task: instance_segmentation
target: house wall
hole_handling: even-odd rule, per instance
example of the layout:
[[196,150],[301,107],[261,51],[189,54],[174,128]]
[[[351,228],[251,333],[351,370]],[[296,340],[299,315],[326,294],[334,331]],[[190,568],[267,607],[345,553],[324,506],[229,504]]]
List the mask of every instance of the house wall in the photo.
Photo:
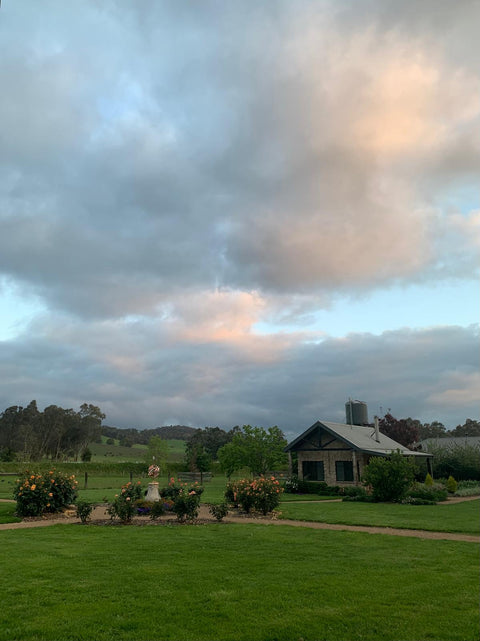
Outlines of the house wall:
[[[364,468],[368,462],[368,456],[350,449],[325,449],[321,450],[298,451],[298,470],[299,478],[303,479],[303,461],[323,461],[324,465],[325,482],[329,485],[338,485],[343,486],[360,485]],[[336,461],[352,461],[353,465],[353,469],[354,481],[337,481],[336,474]],[[346,447],[344,443],[338,441],[330,444],[330,448],[339,448]]]

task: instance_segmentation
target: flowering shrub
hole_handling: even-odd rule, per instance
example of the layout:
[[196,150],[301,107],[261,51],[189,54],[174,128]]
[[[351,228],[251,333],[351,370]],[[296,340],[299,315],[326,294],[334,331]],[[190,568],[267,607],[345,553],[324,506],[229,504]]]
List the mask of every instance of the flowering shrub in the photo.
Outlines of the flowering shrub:
[[136,512],[136,501],[140,499],[142,495],[142,489],[140,481],[133,485],[130,481],[126,485],[122,486],[120,494],[116,495],[113,502],[107,507],[107,513],[110,514],[112,520],[118,517],[122,522],[126,523],[130,522]]
[[181,483],[177,481],[172,477],[169,482],[168,486],[161,489],[160,494],[164,501],[165,508],[168,509],[167,505],[170,503],[172,511],[176,514],[179,521],[194,520],[198,515],[198,509],[200,502],[200,498],[204,490],[197,482],[193,483]]
[[190,489],[186,487],[185,488],[181,488],[174,501],[173,510],[176,515],[178,520],[183,522],[184,520],[192,521],[197,518],[200,501],[201,492],[199,493],[194,489]]
[[163,502],[157,501],[147,501],[143,499],[138,499],[134,503],[137,515],[142,516],[148,515],[153,521],[165,513],[165,508]]
[[17,479],[13,497],[17,500],[17,515],[22,516],[38,516],[46,512],[55,513],[61,511],[76,501],[78,484],[73,475],[69,476],[53,470],[45,474],[26,472],[23,479]]
[[269,512],[273,511],[279,505],[280,497],[283,490],[278,480],[274,477],[266,478],[263,476],[252,481],[246,479],[230,482],[227,486],[225,494],[225,500],[232,502],[236,507],[240,506],[245,512],[249,513],[252,508],[261,512],[265,515]]
[[285,481],[284,491],[287,493],[298,493],[299,491],[299,483],[298,476],[294,475],[293,475]]
[[254,499],[254,508],[260,511],[265,515],[278,507],[280,500],[280,495],[283,490],[280,485],[279,481],[272,476],[270,479],[262,477],[254,480],[251,484],[251,489]]
[[168,486],[162,488],[159,492],[161,497],[169,501],[175,501],[176,497],[182,492],[187,491],[189,492],[194,491],[200,496],[203,492],[204,488],[197,483],[199,482],[189,483],[182,483],[176,480],[172,477],[169,482]]
[[182,486],[180,483],[176,483],[174,478],[172,477],[169,482],[168,486],[161,489],[160,492],[160,496],[165,499],[174,500],[178,495]]

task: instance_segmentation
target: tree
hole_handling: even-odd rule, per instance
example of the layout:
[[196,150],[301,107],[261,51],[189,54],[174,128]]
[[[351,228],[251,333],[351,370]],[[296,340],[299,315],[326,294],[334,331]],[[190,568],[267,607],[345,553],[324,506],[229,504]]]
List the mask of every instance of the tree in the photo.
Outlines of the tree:
[[210,455],[206,450],[203,445],[194,443],[187,441],[185,448],[185,458],[188,469],[192,472],[200,472],[201,477],[200,482],[203,483],[203,473],[208,472],[211,468],[211,464],[212,460]]
[[[266,429],[259,427],[253,427],[246,424],[242,429],[234,434],[231,443],[224,446],[218,452],[220,462],[227,465],[231,471],[245,467],[254,475],[260,475],[286,465],[287,456],[284,450],[287,442],[281,430],[276,426]],[[224,449],[228,448],[225,456]]]
[[166,472],[166,468],[168,455],[168,441],[158,436],[152,436],[149,441],[146,456],[147,465],[156,465],[160,468],[160,472],[162,473]]
[[241,469],[242,465],[243,465],[239,450],[231,441],[218,450],[218,458],[221,468],[225,473],[229,479],[235,470]]
[[384,434],[398,443],[408,448],[418,441],[419,433],[418,427],[416,423],[413,419],[402,419],[398,420],[389,413],[387,413],[384,417],[379,420],[379,426],[380,432]]
[[459,437],[474,436],[480,436],[480,421],[474,420],[467,418],[463,425],[458,425],[455,429],[451,431],[451,436]]
[[391,501],[397,502],[402,500],[405,496],[413,483],[415,468],[413,462],[397,451],[388,458],[377,456],[372,458],[369,463],[364,469],[363,483],[372,487],[372,493],[375,500],[384,502]]
[[217,459],[218,450],[230,441],[233,435],[230,433],[223,430],[218,427],[204,427],[206,428],[196,430],[187,442],[187,446],[189,443],[193,446],[201,445],[210,456],[213,461]]
[[424,440],[434,438],[441,438],[447,436],[446,429],[442,422],[434,421],[431,423],[420,424],[419,429],[419,440]]

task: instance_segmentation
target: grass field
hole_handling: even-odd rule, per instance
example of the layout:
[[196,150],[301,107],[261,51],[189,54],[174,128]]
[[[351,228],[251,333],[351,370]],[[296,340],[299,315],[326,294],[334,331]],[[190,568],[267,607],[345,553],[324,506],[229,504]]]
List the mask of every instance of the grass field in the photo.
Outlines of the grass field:
[[450,505],[418,506],[393,504],[349,502],[331,503],[281,503],[281,518],[288,519],[357,525],[385,526],[398,528],[421,529],[432,531],[457,532],[475,534],[480,532],[479,513],[480,499]]
[[22,520],[15,516],[16,503],[0,503],[0,524],[16,522],[20,522]]
[[[148,449],[146,445],[136,444],[131,447],[119,446],[119,439],[114,439],[115,445],[108,445],[106,442],[106,437],[102,437],[102,443],[92,443],[88,446],[92,452],[92,462],[101,462],[106,460],[115,461],[126,461],[141,462],[145,460],[145,456]],[[178,462],[183,459],[185,452],[185,441],[176,439],[168,439],[168,458],[173,462]]]
[[0,591],[2,595],[2,622],[0,640],[41,641],[105,640],[209,640],[290,641],[294,639],[340,641],[417,641],[421,640],[470,641],[478,640],[477,590],[478,586],[478,548],[475,544],[398,538],[384,535],[322,531],[263,525],[222,525],[135,528],[59,525],[41,529],[0,532],[2,551],[0,562]]

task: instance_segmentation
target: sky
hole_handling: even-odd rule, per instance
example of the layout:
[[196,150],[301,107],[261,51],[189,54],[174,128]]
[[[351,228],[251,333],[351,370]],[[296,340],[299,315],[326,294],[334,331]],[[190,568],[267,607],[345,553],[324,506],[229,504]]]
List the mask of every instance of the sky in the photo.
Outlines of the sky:
[[345,403],[350,397],[367,402],[370,420],[390,410],[395,417],[442,421],[449,429],[479,415],[480,75],[480,0],[406,0],[232,1],[95,0],[73,4],[58,0],[3,0],[0,15],[0,410],[36,399],[40,409],[52,404],[77,409],[84,401],[102,407],[109,425],[142,429],[171,424],[196,426],[277,425],[292,438],[318,420],[345,422]]

